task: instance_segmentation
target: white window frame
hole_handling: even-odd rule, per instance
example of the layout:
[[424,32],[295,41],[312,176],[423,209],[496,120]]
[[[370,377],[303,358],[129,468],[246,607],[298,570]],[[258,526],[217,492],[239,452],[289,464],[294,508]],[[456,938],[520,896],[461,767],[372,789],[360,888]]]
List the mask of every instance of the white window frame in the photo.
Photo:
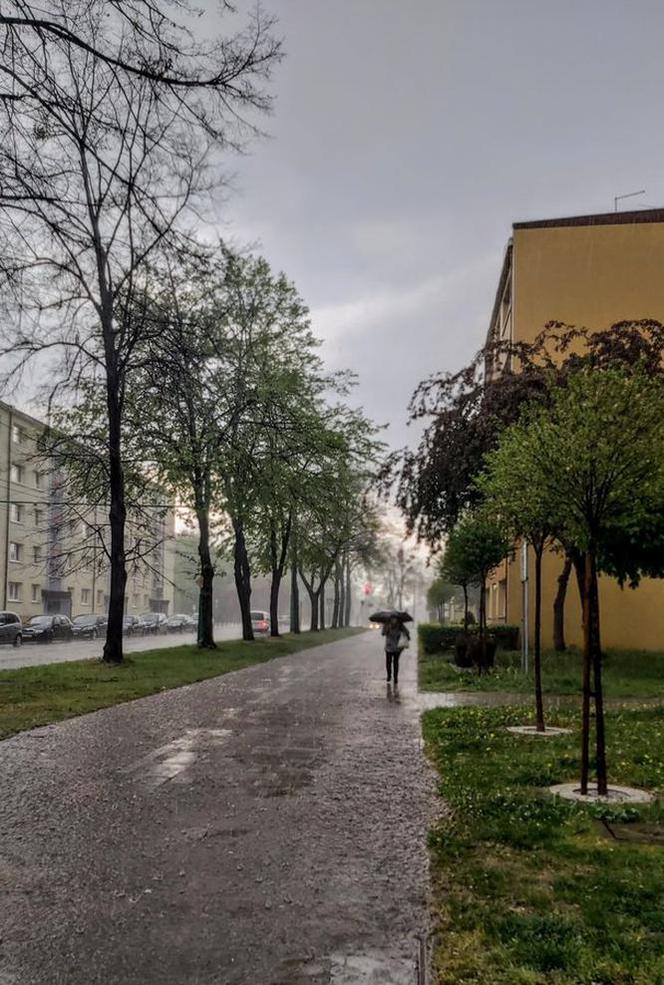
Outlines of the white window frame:
[[24,466],[15,462],[11,467],[11,481],[19,484],[23,484],[24,480]]
[[[9,558],[10,562],[15,563],[19,563],[23,560],[22,553],[23,544],[16,542],[10,541],[9,546]],[[15,554],[15,556],[11,555]]]
[[8,584],[8,600],[14,602],[21,602],[21,595],[22,583],[14,582],[9,581]]
[[31,597],[32,604],[41,602],[41,585],[33,583],[31,587],[32,590]]
[[15,503],[10,503],[10,518],[11,522],[18,523],[22,523],[23,508],[23,504]]

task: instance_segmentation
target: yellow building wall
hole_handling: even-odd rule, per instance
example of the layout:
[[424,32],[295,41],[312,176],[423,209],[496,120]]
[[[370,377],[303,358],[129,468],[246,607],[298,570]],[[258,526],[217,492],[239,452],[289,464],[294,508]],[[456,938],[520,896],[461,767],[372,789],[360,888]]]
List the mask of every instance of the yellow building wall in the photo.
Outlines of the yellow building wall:
[[[533,340],[551,319],[598,331],[619,321],[652,318],[664,321],[664,223],[637,223],[631,224],[595,225],[515,229],[513,236],[513,340]],[[600,578],[602,646],[619,648],[664,649],[664,580],[644,579],[638,589],[622,588],[612,578]],[[564,558],[550,552],[543,561],[543,640],[545,647],[553,644],[553,603]],[[565,629],[567,644],[582,645],[581,613],[575,576],[572,572],[568,587],[565,611]],[[519,558],[508,564],[506,622],[518,625],[522,622],[522,590]],[[531,550],[529,587],[530,635],[532,640],[534,617],[534,564]]]
[[[664,649],[664,581],[645,578],[637,589],[626,586],[622,589],[614,579],[602,577],[600,581],[600,604],[602,645],[607,648],[658,650]],[[548,551],[543,560],[542,623],[542,637],[545,648],[553,646],[553,604],[563,563],[562,555]],[[567,644],[580,647],[583,641],[581,608],[575,574],[573,570],[568,583],[565,608],[565,635]],[[507,622],[512,625],[522,625],[522,591],[520,559],[508,564],[508,591]],[[529,553],[529,637],[532,645],[534,634],[534,557],[532,549]]]
[[609,327],[619,320],[651,317],[664,321],[664,223],[635,223],[628,224],[522,229],[515,229],[513,235],[513,331],[515,340],[532,340],[553,319],[595,330]]

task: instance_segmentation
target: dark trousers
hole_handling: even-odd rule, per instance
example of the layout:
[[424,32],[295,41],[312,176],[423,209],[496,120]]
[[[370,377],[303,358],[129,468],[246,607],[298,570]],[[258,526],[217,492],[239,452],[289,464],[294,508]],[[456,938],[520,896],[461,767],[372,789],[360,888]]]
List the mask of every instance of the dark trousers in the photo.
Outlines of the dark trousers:
[[386,651],[386,668],[388,681],[393,677],[395,684],[398,680],[400,651],[392,652]]

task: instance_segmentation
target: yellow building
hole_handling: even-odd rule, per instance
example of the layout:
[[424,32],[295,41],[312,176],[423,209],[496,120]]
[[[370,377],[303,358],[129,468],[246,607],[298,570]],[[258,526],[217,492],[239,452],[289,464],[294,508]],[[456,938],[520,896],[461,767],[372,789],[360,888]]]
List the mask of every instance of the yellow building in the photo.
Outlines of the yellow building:
[[[0,566],[3,573],[0,608],[18,613],[23,621],[42,613],[62,613],[72,616],[93,612],[104,613],[108,604],[109,582],[108,562],[103,543],[108,540],[107,508],[79,502],[67,487],[66,479],[40,451],[37,438],[46,430],[42,422],[0,401]],[[168,502],[168,494],[153,486],[154,511],[145,503],[141,517],[129,511],[126,534],[128,566],[126,612],[136,615],[148,611],[171,612],[174,594],[175,550],[174,509],[159,508]]]
[[[608,328],[619,321],[652,318],[664,322],[664,210],[645,210],[516,223],[505,256],[489,329],[489,337],[531,342],[552,319],[594,331]],[[664,649],[664,581],[645,579],[637,590],[621,589],[613,579],[601,578],[602,645],[609,647]],[[520,555],[494,572],[487,589],[487,614],[490,622],[523,625],[526,606],[533,613],[534,579],[528,578],[526,594],[522,580],[523,560]],[[543,564],[543,644],[552,646],[553,624],[553,603],[563,558],[550,552]],[[580,605],[574,577],[570,578],[565,609],[565,630],[567,643],[580,645],[582,638]],[[532,574],[534,569],[532,551],[526,569]],[[529,634],[532,638],[532,615],[529,622]]]

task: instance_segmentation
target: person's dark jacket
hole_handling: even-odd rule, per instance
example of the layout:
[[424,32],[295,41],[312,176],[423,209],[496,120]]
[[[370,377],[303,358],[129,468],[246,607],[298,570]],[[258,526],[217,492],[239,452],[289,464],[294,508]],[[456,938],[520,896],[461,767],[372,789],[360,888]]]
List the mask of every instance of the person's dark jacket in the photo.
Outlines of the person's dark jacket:
[[383,627],[382,634],[386,638],[385,643],[385,651],[389,653],[399,653],[401,648],[399,644],[402,633],[410,640],[410,635],[407,628],[403,624],[399,623],[396,627],[387,622]]

